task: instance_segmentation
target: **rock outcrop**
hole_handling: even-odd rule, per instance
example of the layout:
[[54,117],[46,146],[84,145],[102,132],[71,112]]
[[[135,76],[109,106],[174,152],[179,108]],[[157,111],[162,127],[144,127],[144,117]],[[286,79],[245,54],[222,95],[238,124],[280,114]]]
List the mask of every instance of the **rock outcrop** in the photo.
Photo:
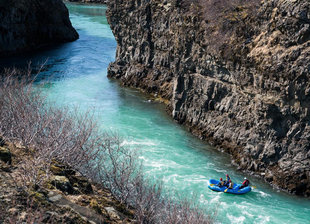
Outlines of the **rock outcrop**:
[[[108,189],[103,188],[92,182],[88,178],[84,177],[77,171],[57,161],[46,161],[47,169],[41,169],[39,175],[33,175],[34,167],[23,165],[24,162],[34,162],[38,157],[33,157],[33,153],[18,144],[14,144],[11,142],[2,142],[4,143],[0,150],[0,223],[77,223],[81,224],[100,223],[135,223],[134,216],[134,210],[128,208],[113,197],[111,193]],[[10,163],[7,163],[6,154],[2,154],[3,150],[9,152],[10,158]],[[40,183],[32,186],[31,182],[37,181],[33,178],[41,179]],[[48,179],[42,178],[47,175]]]
[[109,9],[107,13],[108,19],[117,42],[116,62],[110,64],[108,75],[121,81],[124,85],[140,88],[151,94],[158,95],[170,101],[168,108],[173,118],[182,124],[186,124],[193,133],[202,138],[225,150],[232,155],[232,162],[240,168],[262,176],[265,180],[283,189],[299,195],[310,196],[310,24],[310,2],[306,0],[287,1],[283,0],[262,1],[256,8],[251,9],[251,5],[235,7],[217,14],[218,18],[209,19],[213,8],[202,7],[197,3],[191,4],[184,0],[133,0],[125,1],[113,0],[108,3]]
[[2,57],[28,51],[32,51],[52,44],[73,41],[78,38],[78,34],[71,24],[67,8],[61,0],[17,0],[13,1],[9,0],[0,0],[0,56]]

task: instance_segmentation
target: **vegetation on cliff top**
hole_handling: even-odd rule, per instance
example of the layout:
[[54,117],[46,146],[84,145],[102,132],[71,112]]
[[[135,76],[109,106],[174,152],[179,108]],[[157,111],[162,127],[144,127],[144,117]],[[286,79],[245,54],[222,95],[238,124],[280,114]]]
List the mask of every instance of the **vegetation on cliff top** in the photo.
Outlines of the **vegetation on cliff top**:
[[245,55],[244,46],[249,43],[256,32],[253,21],[257,20],[260,2],[259,0],[184,0],[180,4],[183,9],[200,17],[199,21],[203,21],[202,24],[208,33],[208,41],[207,45],[210,51],[214,53],[219,52],[222,57],[233,61],[242,60],[242,56],[237,52],[243,52]]

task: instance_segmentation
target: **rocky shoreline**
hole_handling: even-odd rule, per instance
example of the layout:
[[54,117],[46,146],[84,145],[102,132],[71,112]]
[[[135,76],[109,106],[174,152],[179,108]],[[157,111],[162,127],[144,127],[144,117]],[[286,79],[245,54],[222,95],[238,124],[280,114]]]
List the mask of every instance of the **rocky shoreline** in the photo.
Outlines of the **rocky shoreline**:
[[4,57],[12,55],[16,55],[25,52],[29,52],[41,49],[47,46],[76,40],[79,36],[75,29],[73,28],[69,18],[69,13],[62,0],[45,0],[43,1],[27,0],[9,1],[5,0],[0,2],[0,57]]
[[157,0],[149,1],[143,0],[117,1],[108,1],[107,17],[118,44],[115,62],[111,63],[108,72],[108,76],[120,80],[124,85],[141,89],[153,95],[159,96],[169,101],[168,109],[174,119],[180,123],[187,125],[192,133],[220,148],[225,150],[232,155],[232,162],[242,170],[249,171],[262,177],[268,182],[297,195],[310,196],[310,78],[310,3],[305,0],[291,2],[278,0],[264,1],[251,10],[251,5],[234,6],[229,10],[216,12],[219,17],[213,20],[208,17],[208,13],[212,14],[212,10],[192,4],[187,1],[170,0],[162,1]]

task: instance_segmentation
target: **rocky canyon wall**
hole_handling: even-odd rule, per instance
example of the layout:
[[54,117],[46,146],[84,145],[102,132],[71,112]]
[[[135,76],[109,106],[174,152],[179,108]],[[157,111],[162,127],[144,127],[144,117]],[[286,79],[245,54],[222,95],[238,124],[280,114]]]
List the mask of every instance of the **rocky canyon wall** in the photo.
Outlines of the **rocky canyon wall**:
[[225,150],[232,155],[232,162],[240,168],[261,176],[267,181],[281,188],[300,195],[310,196],[310,19],[310,4],[308,0],[287,1],[283,0],[260,1],[255,9],[251,9],[251,5],[236,7],[217,14],[218,18],[211,19],[213,9],[198,4],[177,0],[111,0],[108,4],[109,9],[107,13],[108,19],[118,44],[115,62],[110,64],[108,75],[121,81],[124,85],[140,88],[151,94],[160,96],[170,101],[168,109],[175,120],[188,126],[194,134]]
[[27,51],[32,51],[46,46],[51,44],[60,43],[76,40],[78,38],[78,34],[72,26],[69,18],[69,14],[67,9],[61,0],[0,0],[0,56],[2,57],[16,54]]

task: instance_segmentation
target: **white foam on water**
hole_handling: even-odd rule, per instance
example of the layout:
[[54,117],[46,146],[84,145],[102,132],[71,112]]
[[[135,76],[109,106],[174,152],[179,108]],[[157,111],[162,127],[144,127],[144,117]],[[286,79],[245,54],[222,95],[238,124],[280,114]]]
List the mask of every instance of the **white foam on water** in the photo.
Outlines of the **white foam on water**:
[[206,199],[204,194],[201,194],[199,197],[199,201],[201,204],[208,205],[208,203],[207,199]]
[[172,175],[166,176],[163,178],[163,182],[167,183],[168,182],[176,183],[180,181],[176,180],[180,177],[179,176],[178,174],[174,174]]
[[187,182],[196,183],[200,183],[205,184],[206,180],[205,176],[203,175],[193,174],[191,175],[182,175],[185,181],[186,180]]
[[149,169],[148,173],[153,174],[151,173],[165,172],[169,169],[170,165],[166,162],[161,160],[157,161],[147,160],[149,159],[144,159],[144,167],[147,167],[148,171]]
[[130,145],[128,146],[137,145],[151,146],[155,146],[158,145],[154,142],[150,141],[141,141],[143,142],[137,141],[132,140],[130,141],[124,140],[121,144],[121,146],[126,146]]
[[220,199],[220,195],[219,194],[217,195],[210,200],[210,204],[214,204],[219,203]]
[[153,161],[149,163],[148,162],[148,166],[150,166],[154,168],[156,168],[169,167],[164,163],[162,163]]
[[216,168],[216,165],[215,167],[213,163],[212,166],[212,170],[213,168],[216,172],[220,173],[224,173],[222,174],[227,173],[227,170],[223,169],[220,169]]
[[144,156],[139,156],[139,159],[142,159],[144,161],[144,165],[145,167],[154,168],[164,168],[169,169],[167,168],[177,169],[181,169],[182,167],[182,165],[174,161],[167,159],[162,159],[154,160]]
[[244,217],[246,216],[239,216],[239,217],[228,214],[227,213],[227,218],[229,219],[231,224],[242,224],[246,222],[244,222],[246,218]]
[[266,193],[262,191],[258,191],[258,192],[262,197],[266,198],[267,197],[271,197],[271,195]]
[[241,204],[235,203],[237,202],[233,202],[233,206],[238,208],[238,209],[242,211],[242,210],[246,210],[246,209],[250,207],[248,206],[252,206],[243,202]]
[[270,222],[270,217],[269,216],[265,216],[259,215],[258,217],[259,221],[254,223],[261,224],[265,224]]
[[254,215],[250,213],[246,210],[241,210],[241,213],[246,216],[252,218],[254,217]]

